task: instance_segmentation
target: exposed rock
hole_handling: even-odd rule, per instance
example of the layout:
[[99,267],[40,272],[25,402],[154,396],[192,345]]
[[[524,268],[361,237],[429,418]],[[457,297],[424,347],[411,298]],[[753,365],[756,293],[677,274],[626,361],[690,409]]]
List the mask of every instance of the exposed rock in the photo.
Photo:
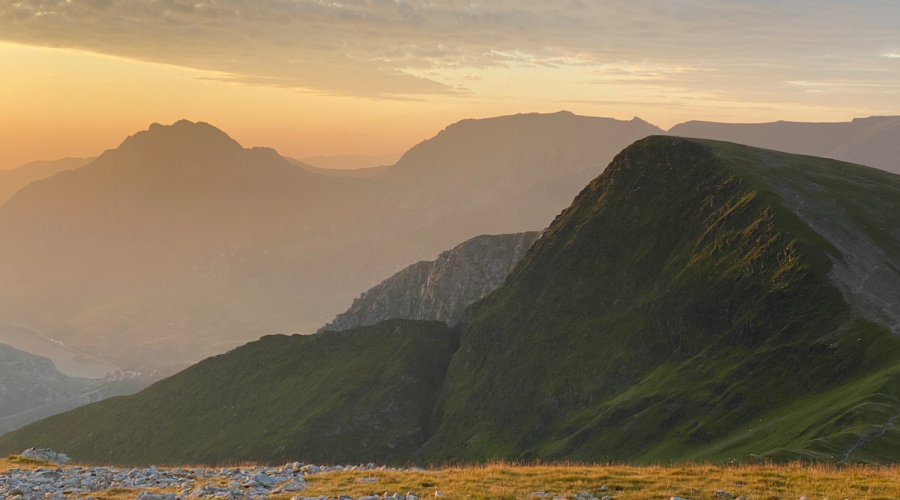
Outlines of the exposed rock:
[[46,462],[63,463],[70,461],[70,459],[66,454],[53,452],[51,449],[38,449],[32,448],[21,453],[21,456],[27,458]]
[[466,307],[499,287],[513,268],[524,256],[539,235],[538,231],[522,233],[492,236],[484,235],[470,239],[443,253],[434,261],[422,261],[406,268],[361,295],[345,313],[339,315],[318,331],[333,330],[340,331],[373,324],[391,318],[446,321],[451,327],[457,322]]

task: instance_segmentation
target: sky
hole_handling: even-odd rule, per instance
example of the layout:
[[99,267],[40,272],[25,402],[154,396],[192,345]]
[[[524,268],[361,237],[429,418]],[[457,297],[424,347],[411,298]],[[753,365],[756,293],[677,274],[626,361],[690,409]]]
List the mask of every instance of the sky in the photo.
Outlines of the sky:
[[732,122],[797,121],[843,121],[873,115],[900,115],[900,2],[893,0],[559,0],[415,1],[395,0],[0,0],[0,169],[13,168],[31,160],[95,156],[155,122],[168,124],[183,118],[214,124],[246,146],[270,146],[287,156],[393,153],[403,151],[459,120],[525,112],[572,111],[579,114],[627,119],[637,116],[664,128],[692,119]]

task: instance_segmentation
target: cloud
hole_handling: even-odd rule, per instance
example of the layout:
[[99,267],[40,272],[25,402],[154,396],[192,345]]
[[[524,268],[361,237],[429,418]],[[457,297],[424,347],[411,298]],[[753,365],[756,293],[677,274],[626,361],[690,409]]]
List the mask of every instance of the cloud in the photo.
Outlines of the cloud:
[[[671,80],[679,85],[774,86],[787,81],[819,81],[832,75],[837,61],[844,72],[862,79],[896,80],[898,75],[878,67],[878,61],[898,54],[883,54],[884,42],[897,42],[900,2],[869,0],[669,0],[551,1],[547,0],[165,0],[0,0],[0,41],[52,47],[63,47],[219,72],[224,81],[253,85],[290,87],[320,93],[386,98],[460,93],[457,89],[428,77],[444,69],[477,71],[484,68],[563,67],[615,68],[623,73],[602,78]],[[629,63],[648,68],[692,68],[685,72],[626,72]]]

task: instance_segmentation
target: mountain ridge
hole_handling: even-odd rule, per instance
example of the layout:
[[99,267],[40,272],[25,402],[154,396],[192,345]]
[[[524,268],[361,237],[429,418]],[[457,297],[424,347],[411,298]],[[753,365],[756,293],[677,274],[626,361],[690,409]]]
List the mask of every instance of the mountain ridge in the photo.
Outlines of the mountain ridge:
[[[355,339],[369,329],[432,328],[446,332],[447,372],[423,405],[423,444],[406,456],[417,464],[495,460],[658,461],[754,459],[886,462],[896,460],[900,430],[891,426],[900,410],[900,337],[891,332],[893,316],[873,316],[872,304],[858,298],[893,287],[898,270],[889,264],[900,256],[900,176],[852,164],[713,141],[653,136],[630,145],[557,217],[498,288],[470,306],[451,333],[444,324],[394,320],[343,333]],[[150,392],[84,407],[0,437],[0,453],[30,445],[49,446],[85,461],[105,461],[114,453],[120,463],[146,463],[155,452],[172,463],[199,459],[174,448],[112,446],[106,433],[148,441],[159,437],[149,430],[158,417],[195,404],[189,393],[214,392],[220,381],[213,372],[195,378],[196,369],[160,383],[176,392],[165,403]],[[261,349],[253,356],[221,355],[215,363],[230,363],[227,378],[252,384],[242,393],[267,394],[279,378],[250,375],[280,349]],[[862,263],[879,265],[894,277],[856,289],[843,282],[841,266],[853,266],[857,248],[844,246],[848,242],[867,248]],[[223,439],[187,440],[179,446],[209,446],[206,461],[242,458],[229,451],[244,443],[239,435]],[[369,370],[346,381],[341,392],[366,391],[381,372]],[[219,415],[207,413],[203,419],[180,421],[180,432],[221,427]],[[355,412],[339,405],[318,406],[314,414],[329,419],[354,418]],[[329,383],[329,376],[314,371],[295,381],[297,388]],[[342,358],[344,364],[392,361],[366,353]],[[432,356],[435,350],[412,350],[403,355]],[[269,454],[271,461],[305,457]],[[313,358],[330,356],[327,350],[306,353]],[[352,454],[345,461],[356,461],[370,455]],[[243,409],[236,416],[250,418],[254,411]],[[273,404],[274,419],[285,421]]]
[[855,118],[849,122],[816,123],[781,121],[766,123],[723,123],[699,121],[690,121],[675,125],[666,132],[670,135],[725,141],[791,153],[830,158],[868,166],[895,173],[900,174],[900,128],[900,116],[873,116],[865,118]]
[[[532,231],[544,227],[606,160],[649,126],[566,114],[514,116],[497,120],[474,120],[450,129],[466,132],[458,140],[446,135],[417,147],[400,166],[417,175],[390,174],[396,165],[370,179],[328,176],[307,172],[265,147],[246,149],[213,125],[182,120],[172,125],[154,125],[129,137],[85,167],[31,183],[0,208],[0,320],[31,325],[85,353],[105,359],[131,372],[169,374],[204,357],[222,352],[266,334],[312,332],[342,311],[355,296],[407,266],[480,234]],[[464,142],[476,137],[489,158],[477,161]],[[445,196],[443,185],[467,196]],[[476,175],[460,177],[461,167],[470,168]],[[530,139],[545,136],[539,144]]]

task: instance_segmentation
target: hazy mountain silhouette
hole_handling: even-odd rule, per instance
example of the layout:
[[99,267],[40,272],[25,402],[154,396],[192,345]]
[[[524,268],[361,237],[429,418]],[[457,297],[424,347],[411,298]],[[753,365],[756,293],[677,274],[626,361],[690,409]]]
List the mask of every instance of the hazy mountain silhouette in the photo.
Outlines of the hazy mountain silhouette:
[[325,168],[318,168],[296,159],[285,157],[288,162],[301,168],[309,172],[332,177],[348,177],[371,178],[381,173],[390,168],[390,165],[384,165],[372,167],[349,169]]
[[4,204],[13,194],[33,181],[45,178],[53,175],[61,171],[75,169],[83,166],[93,160],[93,158],[65,158],[60,160],[48,161],[34,161],[17,168],[9,170],[0,170],[0,205]]
[[213,126],[182,121],[168,127],[156,125],[125,140],[119,148],[104,153],[90,165],[36,182],[21,190],[0,209],[0,250],[0,313],[6,319],[28,324],[85,351],[122,361],[127,367],[178,365],[229,347],[293,322],[278,311],[291,312],[297,289],[308,285],[291,281],[303,258],[314,258],[317,243],[335,240],[336,227],[349,228],[365,222],[366,212],[349,214],[341,208],[334,191],[346,188],[344,180],[324,178],[295,167],[270,149],[245,149]]
[[873,167],[900,174],[900,116],[863,118],[841,123],[826,123],[780,122],[753,124],[733,124],[697,121],[690,121],[674,126],[667,132],[671,135],[719,140],[792,153],[831,158]]
[[396,163],[402,155],[400,152],[395,154],[371,155],[321,155],[305,157],[299,161],[318,169],[327,170],[360,170],[392,165]]
[[310,333],[342,311],[354,297],[403,268],[480,234],[544,228],[618,149],[658,129],[638,120],[626,122],[561,113],[549,115],[519,115],[486,120],[465,120],[409,151],[399,163],[372,179],[330,177],[307,172],[266,148],[245,149],[223,132],[207,124],[182,121],[135,134],[85,167],[29,184],[0,208],[0,319],[29,325],[76,348],[135,371],[171,370],[270,333]]

